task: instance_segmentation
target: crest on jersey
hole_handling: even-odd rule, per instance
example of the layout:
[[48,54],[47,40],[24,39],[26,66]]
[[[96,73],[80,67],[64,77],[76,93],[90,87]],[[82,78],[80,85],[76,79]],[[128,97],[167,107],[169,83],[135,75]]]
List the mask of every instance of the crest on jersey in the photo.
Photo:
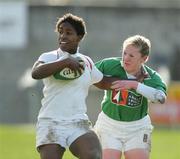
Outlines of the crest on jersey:
[[143,95],[141,95],[129,90],[122,90],[118,91],[112,90],[112,94],[111,99],[112,103],[113,103],[120,106],[134,107],[138,107],[141,106],[143,97],[141,96]]

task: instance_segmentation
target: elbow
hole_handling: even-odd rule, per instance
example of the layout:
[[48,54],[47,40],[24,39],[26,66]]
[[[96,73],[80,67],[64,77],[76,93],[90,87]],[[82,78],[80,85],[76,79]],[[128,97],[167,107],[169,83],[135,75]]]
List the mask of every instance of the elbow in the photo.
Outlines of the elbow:
[[38,63],[35,63],[33,67],[31,72],[31,76],[32,78],[37,80],[42,79],[44,78],[45,74],[44,72],[46,72],[42,70],[45,70],[40,67],[42,64],[37,62]]
[[167,96],[166,95],[164,92],[160,91],[158,91],[157,95],[156,93],[156,98],[160,104],[164,104],[166,101]]
[[97,83],[94,83],[94,87],[95,86],[100,89],[105,89],[104,86],[103,82],[101,81]]
[[166,96],[162,97],[162,98],[158,100],[160,104],[164,104],[166,101]]
[[31,76],[33,79],[37,80],[42,79],[39,74],[35,71],[32,71]]
[[107,90],[111,89],[112,83],[112,78],[106,77],[104,76],[101,81],[98,81],[100,82],[93,84],[100,89]]

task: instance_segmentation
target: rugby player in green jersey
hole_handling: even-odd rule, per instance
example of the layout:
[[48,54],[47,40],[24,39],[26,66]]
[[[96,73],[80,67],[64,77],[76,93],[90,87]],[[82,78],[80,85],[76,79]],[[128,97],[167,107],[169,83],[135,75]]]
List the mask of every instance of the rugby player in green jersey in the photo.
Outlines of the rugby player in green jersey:
[[150,40],[144,37],[139,35],[135,35],[126,39],[123,44],[122,53],[122,58],[117,57],[104,59],[96,63],[97,68],[105,75],[122,79],[117,81],[113,82],[112,90],[105,90],[104,97],[102,103],[102,112],[99,114],[98,119],[95,125],[95,129],[100,139],[102,145],[103,151],[103,159],[120,159],[124,152],[125,159],[149,159],[149,154],[151,147],[151,135],[153,127],[150,118],[148,114],[148,105],[149,101],[163,104],[166,99],[166,85],[158,73],[152,69],[145,65],[149,57],[151,45]]

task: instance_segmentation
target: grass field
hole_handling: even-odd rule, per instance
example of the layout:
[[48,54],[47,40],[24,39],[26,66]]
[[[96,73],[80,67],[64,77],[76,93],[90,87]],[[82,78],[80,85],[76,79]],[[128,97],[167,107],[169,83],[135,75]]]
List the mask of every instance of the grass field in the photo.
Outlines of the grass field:
[[[39,159],[39,155],[36,151],[35,146],[35,135],[34,128],[31,126],[0,126],[0,159]],[[152,138],[152,148],[151,159],[180,159],[180,130],[175,130],[159,129],[155,128]],[[72,156],[68,150],[65,154],[64,159],[74,159],[76,158]]]

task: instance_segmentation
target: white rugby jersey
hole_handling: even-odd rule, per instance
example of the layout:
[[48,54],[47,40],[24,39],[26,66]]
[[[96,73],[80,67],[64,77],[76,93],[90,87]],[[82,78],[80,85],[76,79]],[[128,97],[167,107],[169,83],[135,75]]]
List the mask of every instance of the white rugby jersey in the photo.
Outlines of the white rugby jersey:
[[[43,90],[43,94],[44,96],[41,102],[42,104],[38,117],[38,119],[51,119],[57,121],[74,121],[84,119],[88,119],[88,117],[86,113],[87,112],[86,99],[88,92],[89,87],[94,83],[96,83],[102,80],[103,76],[103,75],[95,66],[93,62],[89,57],[77,52],[77,53],[74,55],[82,57],[85,62],[85,70],[83,74],[78,78],[73,80],[58,80],[51,76],[48,77],[43,79],[44,86]],[[39,57],[38,61],[42,61],[46,63],[48,63],[59,60],[68,54],[67,52],[64,52],[59,49],[50,52],[44,53]]]

